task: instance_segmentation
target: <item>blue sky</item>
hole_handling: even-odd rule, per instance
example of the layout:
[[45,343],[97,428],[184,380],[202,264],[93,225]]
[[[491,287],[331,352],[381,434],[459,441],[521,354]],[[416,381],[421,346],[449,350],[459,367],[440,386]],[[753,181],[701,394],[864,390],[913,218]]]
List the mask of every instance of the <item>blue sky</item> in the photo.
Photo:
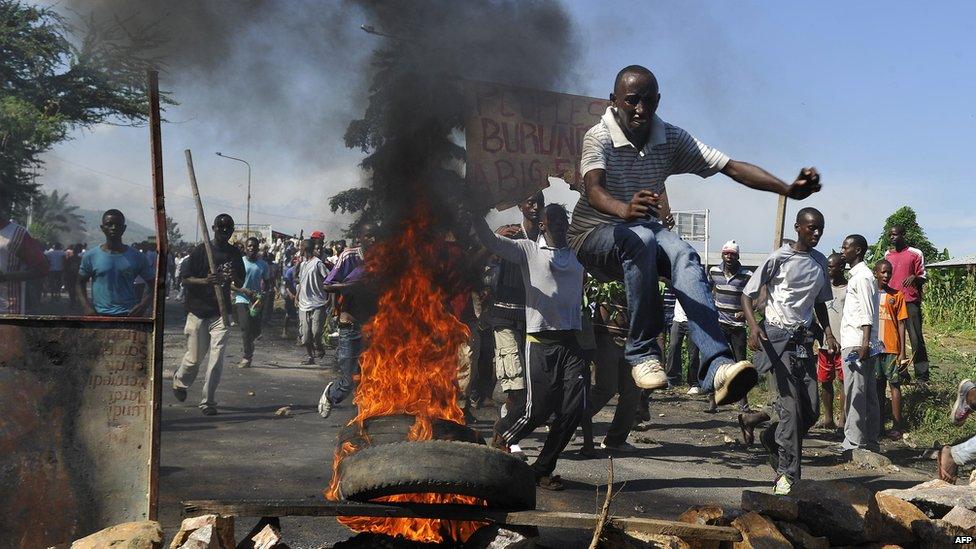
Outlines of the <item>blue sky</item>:
[[[604,2],[567,2],[581,40],[581,58],[572,60],[573,83],[559,91],[604,97],[609,93],[614,73],[628,63],[644,64],[655,71],[661,84],[661,116],[736,159],[754,163],[790,181],[802,166],[815,165],[823,175],[824,191],[802,203],[790,202],[790,216],[802,205],[816,206],[826,213],[827,229],[820,248],[836,247],[847,233],[860,232],[875,240],[885,217],[904,204],[914,207],[932,242],[956,255],[976,252],[976,193],[969,163],[976,138],[976,47],[976,4],[952,1],[925,5],[905,2],[819,3],[728,2],[626,3]],[[330,60],[330,78],[311,81],[306,74],[278,75],[279,84],[306,93],[327,94],[330,112],[314,112],[307,121],[281,120],[284,125],[304,122],[321,126],[319,152],[298,154],[274,132],[264,133],[209,114],[221,103],[213,101],[215,82],[202,86],[173,69],[162,78],[183,105],[170,110],[163,128],[169,212],[187,228],[194,224],[182,151],[192,147],[208,209],[228,209],[242,223],[244,166],[214,156],[215,150],[250,159],[254,164],[252,222],[270,222],[285,230],[339,229],[348,220],[334,217],[326,207],[328,195],[357,184],[359,153],[341,147],[343,124],[365,104],[355,100],[360,58],[374,45],[372,36],[350,32],[354,54],[340,61]],[[135,220],[149,222],[147,130],[103,126],[55,148],[40,182],[72,193],[84,207],[100,208],[111,201],[130,209]],[[667,182],[673,208],[711,210],[713,252],[725,239],[736,238],[746,251],[769,251],[776,197],[745,189],[720,174],[712,178],[676,177]],[[553,201],[572,202],[572,192],[555,185],[548,193]],[[275,109],[273,105],[254,105],[255,112]],[[246,55],[229,61],[247,66]],[[498,221],[511,219],[510,213],[494,216]]]

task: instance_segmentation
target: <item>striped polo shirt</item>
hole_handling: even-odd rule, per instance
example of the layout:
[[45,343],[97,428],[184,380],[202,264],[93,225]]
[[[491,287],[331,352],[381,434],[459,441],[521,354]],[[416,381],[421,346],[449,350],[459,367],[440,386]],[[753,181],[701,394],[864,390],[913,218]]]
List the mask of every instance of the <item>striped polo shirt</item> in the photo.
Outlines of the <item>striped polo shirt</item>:
[[[730,159],[727,155],[700,142],[683,129],[665,122],[655,115],[652,122],[649,140],[642,150],[638,151],[620,128],[610,107],[601,118],[601,121],[587,131],[582,144],[580,174],[584,175],[592,169],[604,169],[606,173],[606,189],[613,198],[628,203],[639,189],[663,194],[667,177],[679,174],[692,174],[708,177],[722,170]],[[600,212],[591,206],[584,191],[575,207],[569,231],[570,245],[578,251],[583,241],[594,228],[602,224],[616,224],[625,222],[620,218]]]
[[722,266],[720,265],[709,268],[709,281],[712,288],[720,323],[735,326],[745,326],[745,321],[734,318],[736,314],[742,312],[741,297],[744,288],[752,275],[752,271],[740,266],[739,270],[730,277],[727,276]]

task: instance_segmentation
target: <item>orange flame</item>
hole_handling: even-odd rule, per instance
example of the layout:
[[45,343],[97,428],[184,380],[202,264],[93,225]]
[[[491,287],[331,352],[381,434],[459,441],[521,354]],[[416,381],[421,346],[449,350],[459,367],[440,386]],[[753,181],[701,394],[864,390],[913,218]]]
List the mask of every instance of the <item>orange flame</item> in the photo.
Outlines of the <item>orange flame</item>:
[[[395,279],[382,293],[378,302],[378,312],[364,328],[364,336],[368,344],[360,359],[360,374],[354,400],[359,414],[349,423],[361,425],[366,418],[383,415],[406,414],[417,418],[408,436],[408,440],[430,440],[432,436],[431,420],[436,417],[464,424],[463,413],[457,403],[459,388],[457,383],[458,349],[469,337],[468,328],[446,309],[447,294],[434,283],[433,260],[443,248],[443,243],[431,236],[430,221],[426,211],[420,210],[399,237],[378,244],[369,250],[367,268],[371,274],[393,275]],[[353,530],[375,532],[425,542],[441,542],[445,536],[464,542],[483,524],[474,522],[433,519],[359,517],[338,517],[339,522]],[[484,500],[468,496],[429,493],[396,495],[377,499],[378,502],[409,502],[484,505]],[[325,494],[328,499],[338,500],[338,466],[342,459],[355,451],[355,447],[347,443],[336,450],[331,483]]]

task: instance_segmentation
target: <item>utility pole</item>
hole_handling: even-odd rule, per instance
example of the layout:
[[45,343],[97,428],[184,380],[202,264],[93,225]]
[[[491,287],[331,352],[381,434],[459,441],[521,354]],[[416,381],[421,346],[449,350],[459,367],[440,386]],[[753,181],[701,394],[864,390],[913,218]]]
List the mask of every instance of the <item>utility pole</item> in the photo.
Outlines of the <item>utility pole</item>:
[[222,154],[221,152],[216,152],[215,154],[221,157],[241,162],[247,166],[247,185],[246,208],[246,234],[245,239],[251,236],[250,233],[250,210],[251,194],[250,190],[251,186],[251,166],[246,160]]

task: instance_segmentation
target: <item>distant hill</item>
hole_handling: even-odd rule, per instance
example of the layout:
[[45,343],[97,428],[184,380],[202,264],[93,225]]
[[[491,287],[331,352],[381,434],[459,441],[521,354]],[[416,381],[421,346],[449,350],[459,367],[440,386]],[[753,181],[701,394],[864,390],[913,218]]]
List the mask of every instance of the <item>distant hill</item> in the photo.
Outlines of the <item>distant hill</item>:
[[[65,243],[88,242],[90,245],[102,241],[103,237],[99,228],[101,221],[101,216],[103,212],[91,210],[80,209],[76,212],[84,219],[86,228],[84,231],[73,233],[63,238]],[[126,219],[127,229],[122,241],[129,243],[145,241],[150,237],[155,237],[155,230],[130,219]]]

